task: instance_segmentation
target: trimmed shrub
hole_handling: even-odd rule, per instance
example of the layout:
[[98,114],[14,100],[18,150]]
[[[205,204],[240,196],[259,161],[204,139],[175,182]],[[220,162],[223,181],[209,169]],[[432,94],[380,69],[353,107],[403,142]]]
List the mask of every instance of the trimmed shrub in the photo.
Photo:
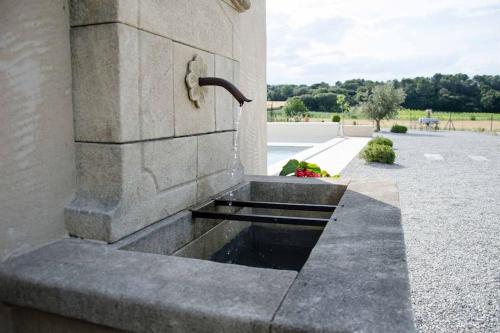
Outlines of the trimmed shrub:
[[372,145],[376,144],[390,146],[388,147],[393,147],[393,143],[390,139],[380,136],[377,137],[372,139],[368,142],[368,145]]
[[339,117],[341,116],[335,115],[332,117],[332,122],[340,122],[341,118]]
[[408,129],[406,126],[396,124],[392,126],[391,131],[391,132],[396,133],[406,133]]
[[476,119],[475,115],[471,115],[470,118],[471,121],[475,121]]
[[396,156],[394,150],[390,146],[379,144],[371,144],[373,145],[368,145],[360,152],[360,157],[368,162],[377,162],[389,164],[393,164]]

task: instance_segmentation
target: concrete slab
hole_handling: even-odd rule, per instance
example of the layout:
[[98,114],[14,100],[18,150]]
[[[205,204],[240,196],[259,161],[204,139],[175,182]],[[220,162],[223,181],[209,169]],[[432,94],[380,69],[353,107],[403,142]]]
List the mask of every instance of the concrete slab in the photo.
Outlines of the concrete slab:
[[372,137],[350,137],[336,145],[335,145],[319,154],[307,159],[308,162],[317,164],[323,169],[327,170],[332,175],[340,174],[343,169],[350,163],[352,159],[358,155],[361,150]]

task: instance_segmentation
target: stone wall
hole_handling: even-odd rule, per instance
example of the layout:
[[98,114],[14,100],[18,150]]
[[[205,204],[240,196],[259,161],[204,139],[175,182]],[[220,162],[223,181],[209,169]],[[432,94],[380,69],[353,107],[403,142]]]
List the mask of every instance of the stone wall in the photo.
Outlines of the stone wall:
[[253,101],[245,105],[241,118],[240,131],[240,143],[241,159],[246,174],[257,175],[267,175],[267,140],[266,136],[267,130],[266,126],[267,122],[266,104],[267,98],[266,61],[266,0],[253,0],[251,8],[240,15],[240,34],[235,46],[240,48],[240,58],[239,83],[242,89]]
[[[237,105],[230,94],[221,88],[209,87],[204,102],[199,109],[189,100],[185,82],[188,62],[196,55],[201,56],[208,67],[207,76],[222,77],[239,85],[241,65],[245,65],[243,76],[251,81],[241,86],[243,91],[257,102],[252,114],[257,113],[265,97],[265,69],[260,61],[265,55],[265,13],[262,6],[257,6],[251,20],[259,19],[257,38],[248,38],[252,47],[257,47],[256,59],[246,52],[246,47],[241,40],[249,25],[244,26],[240,23],[246,13],[241,14],[226,1],[217,0],[111,1],[71,0],[71,32],[77,180],[77,194],[75,200],[66,208],[66,225],[71,235],[112,242],[170,215],[209,198],[241,181],[242,171],[238,153],[234,147],[237,123]],[[248,155],[249,142],[259,141],[251,133],[261,138],[265,128],[255,133],[266,112],[262,106],[262,115],[256,123],[247,120],[246,133],[250,137],[243,140],[242,151]],[[256,169],[254,159],[246,157],[245,162]]]
[[0,261],[11,255],[16,255],[66,235],[63,213],[64,206],[71,200],[75,189],[73,117],[71,94],[71,64],[69,35],[68,8],[66,0],[1,0],[0,5]]
[[[202,55],[216,75],[235,81],[244,93],[255,101],[246,104],[240,125],[239,146],[241,160],[248,174],[265,173],[266,162],[265,113],[266,84],[265,77],[265,1],[252,1],[252,8],[242,13],[235,12],[232,0],[146,1],[129,0],[103,1],[40,0],[35,3],[23,0],[0,1],[0,143],[0,260],[67,235],[63,211],[68,206],[66,217],[71,232],[92,237],[114,239],[164,216],[227,186],[226,165],[231,151],[236,108],[230,95],[220,88],[210,88],[211,94],[202,110],[194,110],[186,99],[184,83],[177,83],[190,55],[196,53]],[[74,7],[71,18],[73,50],[80,50],[71,65],[69,5]],[[109,229],[110,221],[124,216],[120,232]],[[75,148],[79,173],[76,197]],[[86,222],[101,221],[87,229]],[[75,100],[72,106],[72,72]],[[216,152],[207,149],[217,144]],[[182,117],[185,121],[175,122],[176,117]],[[174,61],[181,62],[183,67],[175,66]],[[82,72],[84,64],[93,64]],[[137,225],[133,216],[142,219]]]

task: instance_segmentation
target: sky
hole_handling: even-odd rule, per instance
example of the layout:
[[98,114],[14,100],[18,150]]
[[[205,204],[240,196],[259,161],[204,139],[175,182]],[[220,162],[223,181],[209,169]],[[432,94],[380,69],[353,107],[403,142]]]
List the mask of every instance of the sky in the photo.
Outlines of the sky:
[[356,78],[360,78],[384,81],[396,78],[423,76],[431,76],[435,73],[500,74],[500,0],[267,0],[267,72],[269,84],[310,84],[323,81],[330,83]]

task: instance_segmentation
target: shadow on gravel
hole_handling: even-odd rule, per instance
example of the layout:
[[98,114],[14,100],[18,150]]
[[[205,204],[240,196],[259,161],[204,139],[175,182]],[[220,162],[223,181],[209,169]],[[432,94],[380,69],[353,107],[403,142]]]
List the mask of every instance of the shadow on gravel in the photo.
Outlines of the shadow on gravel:
[[377,133],[374,134],[381,134],[395,136],[399,136],[403,137],[407,136],[414,137],[444,137],[438,132],[417,132],[397,133],[393,133],[389,131],[381,131]]
[[379,163],[373,162],[375,163],[367,163],[369,166],[381,169],[402,169],[406,167],[396,163],[394,164],[389,164]]

